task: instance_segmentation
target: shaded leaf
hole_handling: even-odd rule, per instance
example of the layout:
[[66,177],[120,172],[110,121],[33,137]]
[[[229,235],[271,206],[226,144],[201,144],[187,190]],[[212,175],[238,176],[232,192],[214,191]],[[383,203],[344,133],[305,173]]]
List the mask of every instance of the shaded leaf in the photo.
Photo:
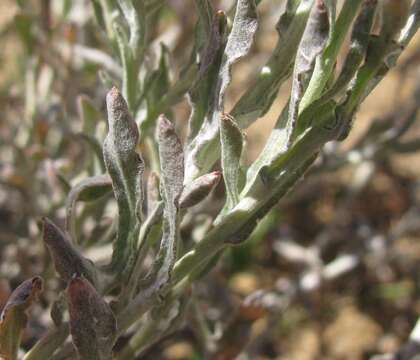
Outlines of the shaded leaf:
[[70,333],[80,359],[99,360],[112,360],[112,351],[116,338],[117,327],[116,320],[108,304],[102,298],[88,280],[81,277],[76,277],[71,279],[66,290],[66,296],[68,304],[70,319]]
[[33,278],[25,281],[14,290],[8,300],[0,316],[0,358],[7,360],[13,360],[17,359],[17,355],[21,340],[22,334],[27,322],[27,316],[26,311],[42,290],[43,286],[43,280],[39,277],[33,277]]
[[138,220],[137,215],[140,211],[142,201],[141,180],[144,169],[144,164],[142,159],[136,151],[139,135],[136,124],[130,115],[126,103],[118,89],[114,87],[107,95],[107,102],[109,130],[103,146],[105,164],[112,181],[112,185],[115,197],[117,201],[119,215],[117,237],[114,243],[114,249],[112,257],[111,267],[121,272],[126,265],[128,259],[134,248],[134,239],[130,234],[135,227]]

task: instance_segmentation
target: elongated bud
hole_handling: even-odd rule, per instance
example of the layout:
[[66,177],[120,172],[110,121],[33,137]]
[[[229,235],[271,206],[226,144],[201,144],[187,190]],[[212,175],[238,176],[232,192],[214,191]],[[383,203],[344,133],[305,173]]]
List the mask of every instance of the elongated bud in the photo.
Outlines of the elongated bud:
[[221,176],[221,171],[216,171],[204,175],[194,180],[188,184],[184,187],[179,200],[179,208],[187,208],[195,205],[199,203],[206,198],[214,187],[216,187],[220,180]]
[[112,360],[112,349],[115,342],[116,332],[117,327],[115,318],[112,311],[109,306],[102,298],[88,280],[81,277],[74,277],[70,281],[66,291],[66,297],[69,309],[70,323],[70,331],[72,336],[72,340],[81,359],[85,359]]
[[43,239],[48,249],[54,264],[56,271],[63,281],[68,282],[75,275],[82,275],[89,279],[94,283],[97,284],[96,274],[96,270],[92,262],[82,256],[72,243],[68,240],[66,236],[53,222],[46,218],[43,218]]
[[109,128],[109,132],[114,132],[115,140],[118,140],[118,148],[127,150],[135,149],[138,141],[139,135],[136,123],[135,123],[130,114],[128,109],[127,104],[119,90],[114,86],[108,93],[106,98],[108,118]]
[[383,0],[382,24],[381,35],[386,39],[394,39],[395,36],[397,36],[406,22],[409,14],[409,10],[411,1],[409,0]]

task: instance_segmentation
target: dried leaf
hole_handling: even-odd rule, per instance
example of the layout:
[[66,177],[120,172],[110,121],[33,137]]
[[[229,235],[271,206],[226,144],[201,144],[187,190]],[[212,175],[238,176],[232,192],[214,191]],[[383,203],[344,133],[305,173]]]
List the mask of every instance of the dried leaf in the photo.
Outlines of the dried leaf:
[[82,277],[76,277],[71,279],[66,290],[66,296],[68,304],[70,319],[70,333],[80,359],[99,360],[112,360],[112,351],[116,338],[117,327],[116,320],[110,307],[102,298],[91,284],[87,280]]
[[93,263],[89,260],[83,257],[62,231],[51,221],[47,218],[43,218],[43,240],[48,249],[54,264],[56,271],[63,281],[67,282],[75,275],[82,275],[89,279],[95,286],[99,286],[98,280],[97,271]]
[[112,180],[112,185],[115,197],[117,201],[119,214],[117,237],[114,243],[114,249],[112,258],[111,267],[122,272],[135,247],[134,242],[134,237],[130,235],[138,221],[137,215],[142,203],[141,180],[144,169],[144,164],[140,155],[136,152],[136,148],[139,137],[137,126],[128,111],[127,105],[118,89],[114,87],[107,95],[107,105],[108,113],[109,131],[104,143],[104,157],[106,166],[109,174]]
[[195,205],[201,202],[208,196],[212,189],[216,187],[220,180],[221,175],[221,171],[214,171],[214,172],[207,174],[201,176],[191,182],[184,187],[179,200],[179,208],[187,208]]
[[75,207],[77,201],[93,201],[98,199],[108,193],[112,190],[112,186],[111,179],[108,175],[100,175],[85,179],[73,187],[71,189],[67,197],[66,202],[66,219],[65,230],[70,233],[73,239],[76,240],[76,232],[75,227],[76,217],[74,213]]
[[40,277],[33,277],[33,278],[25,281],[14,290],[8,300],[0,316],[0,358],[7,360],[13,360],[17,359],[17,355],[21,340],[22,333],[27,324],[27,316],[26,311],[42,290],[43,282]]

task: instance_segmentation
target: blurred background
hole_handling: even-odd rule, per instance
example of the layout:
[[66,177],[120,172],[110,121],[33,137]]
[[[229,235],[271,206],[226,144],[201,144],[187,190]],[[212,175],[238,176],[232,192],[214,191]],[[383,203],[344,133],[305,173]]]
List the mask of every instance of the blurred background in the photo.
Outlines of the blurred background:
[[[245,345],[252,359],[367,359],[374,354],[395,351],[405,342],[420,313],[420,154],[420,127],[418,112],[420,97],[420,37],[418,33],[395,67],[366,100],[357,115],[352,135],[343,143],[327,146],[319,160],[304,178],[259,225],[245,245],[229,250],[213,272],[197,285],[197,291],[206,302],[197,310],[218,327],[231,327],[224,352],[217,359],[229,359],[237,344]],[[13,288],[33,275],[42,275],[46,280],[46,288],[25,333],[25,346],[30,347],[49,327],[49,309],[60,286],[55,279],[48,255],[42,243],[38,221],[41,216],[49,216],[60,225],[64,222],[64,206],[69,184],[74,184],[84,178],[91,159],[90,146],[80,133],[86,125],[80,110],[80,99],[87,95],[91,100],[103,135],[106,131],[105,96],[114,73],[119,69],[95,21],[90,0],[1,0],[0,8],[0,310]],[[196,21],[191,0],[170,0],[158,12],[151,36],[151,48],[156,49],[162,41],[169,48],[170,82],[175,83],[188,59],[193,43],[192,30]],[[283,0],[262,0],[258,7],[260,18],[259,29],[251,54],[234,66],[232,83],[227,94],[228,110],[246,89],[270,55],[278,39],[275,25],[284,8]],[[195,325],[192,319],[182,329],[149,349],[142,359],[202,359],[190,327]],[[282,87],[270,111],[247,130],[247,164],[256,158],[287,99],[290,87],[288,83]],[[78,210],[91,215],[78,227],[88,240],[100,238],[115,214],[112,205],[101,212],[99,230],[93,220],[98,214],[89,204]],[[171,108],[171,116],[181,134],[185,134],[189,111],[187,98]],[[258,295],[264,304],[264,312],[247,316],[236,309],[251,311],[247,301]],[[214,7],[228,11],[232,6],[232,1],[214,1]],[[215,205],[224,197],[222,184],[212,195]],[[99,256],[92,243],[86,242],[88,255],[94,258]],[[398,142],[383,141],[402,128]],[[151,51],[147,60],[152,65],[155,61]]]

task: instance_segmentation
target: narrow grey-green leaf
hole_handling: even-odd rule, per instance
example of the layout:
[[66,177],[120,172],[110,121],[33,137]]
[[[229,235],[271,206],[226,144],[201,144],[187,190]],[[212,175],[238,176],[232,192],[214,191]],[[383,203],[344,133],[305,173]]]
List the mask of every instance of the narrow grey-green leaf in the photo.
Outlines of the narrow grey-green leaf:
[[128,42],[127,35],[124,31],[123,27],[115,21],[113,24],[114,33],[115,31],[121,61],[123,68],[123,79],[122,83],[123,93],[127,101],[128,107],[130,111],[134,112],[136,107],[137,100],[138,75],[134,57]]
[[201,176],[184,186],[184,187],[179,200],[179,208],[187,208],[195,205],[201,202],[208,196],[212,189],[216,187],[220,180],[221,176],[221,171],[215,171]]
[[146,38],[145,35],[145,15],[144,0],[137,0],[135,6],[132,0],[117,0],[121,8],[125,18],[129,26],[130,33],[129,44],[134,56],[143,56],[142,52],[144,51]]
[[74,212],[77,201],[93,201],[103,196],[112,190],[112,183],[109,175],[100,175],[85,179],[73,187],[71,189],[66,200],[66,219],[65,230],[70,233],[73,239],[76,240],[75,222],[76,216]]
[[144,90],[142,96],[145,98],[147,107],[147,116],[141,125],[148,127],[155,123],[156,117],[156,113],[160,113],[159,103],[160,99],[168,92],[170,86],[169,73],[169,67],[168,63],[169,51],[167,47],[163,44],[161,44],[161,48],[160,57],[157,69],[156,69],[146,76],[144,83]]
[[309,80],[308,75],[312,69],[316,58],[324,48],[327,43],[329,32],[329,15],[324,0],[316,0],[315,4],[312,9],[310,16],[299,46],[293,73],[293,79],[289,109],[287,128],[288,134],[288,139],[290,139],[296,125],[298,118],[299,104],[304,93],[305,83]]
[[21,284],[13,291],[4,307],[0,316],[0,358],[7,360],[17,360],[17,355],[21,340],[22,335],[27,323],[27,316],[26,311],[42,290],[43,286],[43,280],[39,277],[33,277],[33,278],[25,281]]
[[75,275],[82,275],[89,279],[95,286],[99,287],[98,272],[93,263],[89,260],[81,255],[79,251],[71,242],[65,234],[50,220],[46,218],[43,218],[43,240],[49,252],[54,264],[55,269],[57,273],[63,281],[67,282]]
[[300,116],[298,126],[298,133],[300,133],[309,126],[308,120],[312,118],[313,113],[327,102],[334,97],[337,97],[347,86],[353,78],[366,57],[370,36],[370,32],[374,21],[377,4],[377,0],[365,0],[359,14],[355,20],[351,36],[349,53],[346,58],[339,76],[330,89],[327,90],[320,98],[316,100],[303,110]]
[[243,141],[243,134],[232,117],[226,115],[222,115],[220,122],[221,157],[221,159],[223,174],[226,190],[226,197],[227,195],[226,206],[227,210],[231,209],[239,202],[239,192],[240,158],[241,160]]
[[[190,142],[195,138],[205,120],[209,115],[209,110],[213,108],[218,95],[217,84],[219,71],[222,59],[225,43],[226,17],[221,11],[215,14],[208,1],[197,1],[201,4],[199,12],[200,17],[198,27],[203,29],[201,36],[196,35],[196,56],[199,68],[198,78],[190,89],[188,93],[192,111],[189,119],[188,140]],[[201,7],[205,7],[205,15],[201,13],[204,11]],[[201,26],[202,22],[206,24]]]
[[220,111],[224,111],[224,97],[226,89],[231,80],[231,68],[234,63],[248,53],[251,47],[255,33],[257,29],[258,23],[256,6],[254,0],[238,0],[237,2],[235,15],[231,32],[228,38],[224,54],[225,58],[222,64],[219,77],[221,82],[220,87],[218,110]]
[[99,360],[112,360],[112,351],[116,338],[117,327],[116,320],[109,306],[90,283],[90,282],[82,277],[74,277],[70,281],[66,290],[66,296],[68,304],[70,319],[70,333],[80,359]]
[[137,126],[128,111],[127,105],[121,94],[117,88],[113,88],[107,95],[107,103],[109,130],[103,145],[105,163],[112,182],[113,191],[118,204],[118,211],[119,213],[117,237],[114,244],[111,266],[121,271],[126,264],[129,257],[134,248],[134,238],[129,234],[134,229],[137,222],[137,216],[138,210],[142,201],[141,180],[144,169],[144,164],[142,158],[136,151],[139,135]]
[[288,15],[291,19],[286,32],[283,36],[280,36],[273,52],[266,64],[261,68],[255,81],[241,97],[235,105],[231,112],[241,128],[245,128],[257,119],[265,114],[271,106],[277,95],[279,88],[292,73],[292,67],[296,56],[296,52],[307,22],[308,17],[314,0],[301,0],[295,12]]
[[158,118],[158,136],[159,152],[161,167],[161,195],[164,202],[163,229],[163,233],[158,256],[158,263],[160,263],[157,274],[156,286],[161,290],[168,284],[176,258],[177,247],[179,239],[179,206],[178,202],[183,188],[184,176],[184,159],[183,148],[172,123],[162,115]]
[[221,113],[224,112],[224,96],[231,79],[230,73],[232,64],[248,53],[252,44],[254,35],[258,25],[256,8],[254,0],[239,0],[236,6],[236,10],[231,32],[228,37],[214,90],[215,96],[199,131],[197,135],[188,147],[186,163],[186,179],[190,181],[208,171],[219,156],[219,144],[217,140],[219,129],[219,122]]
[[261,152],[258,157],[247,170],[246,179],[246,183],[240,197],[246,194],[256,181],[260,171],[264,167],[269,165],[271,161],[287,150],[288,139],[287,125],[289,102],[283,109],[278,118],[275,125],[270,134]]

